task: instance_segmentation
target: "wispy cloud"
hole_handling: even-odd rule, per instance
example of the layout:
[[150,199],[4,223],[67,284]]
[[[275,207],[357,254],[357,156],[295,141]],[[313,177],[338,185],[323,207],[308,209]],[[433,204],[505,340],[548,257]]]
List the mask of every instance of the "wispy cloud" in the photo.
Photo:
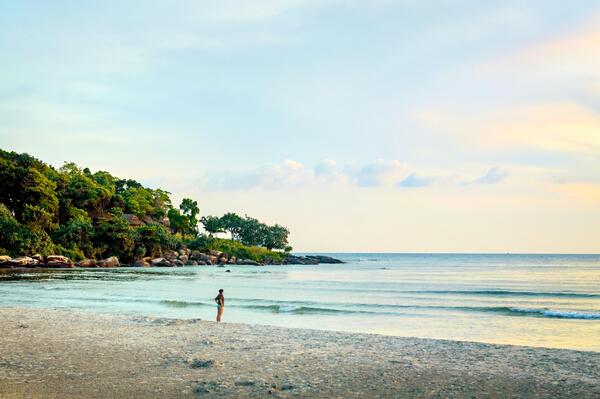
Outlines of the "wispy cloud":
[[499,167],[491,167],[485,174],[474,179],[471,183],[476,184],[494,184],[499,183],[508,177],[508,173]]
[[347,166],[345,169],[346,174],[348,175],[352,182],[361,187],[379,187],[388,185],[392,185],[407,174],[409,171],[409,165],[398,160],[392,160],[388,161],[381,159],[359,166]]
[[426,187],[432,185],[438,178],[431,176],[419,176],[415,173],[412,173],[403,180],[398,183],[398,187],[407,188],[411,188]]

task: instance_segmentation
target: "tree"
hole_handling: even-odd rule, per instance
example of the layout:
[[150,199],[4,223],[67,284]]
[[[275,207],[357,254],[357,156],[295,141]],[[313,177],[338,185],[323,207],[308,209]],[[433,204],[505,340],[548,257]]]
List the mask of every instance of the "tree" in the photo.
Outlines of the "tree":
[[168,216],[170,224],[171,229],[176,233],[184,234],[189,228],[189,219],[184,215],[182,215],[179,209],[171,208],[168,212]]
[[119,212],[118,209],[112,208],[105,216],[100,219],[95,227],[94,238],[94,243],[98,253],[103,257],[112,256],[116,256],[125,261],[133,260],[136,238],[136,231],[129,227],[128,223]]
[[200,222],[203,224],[204,230],[208,232],[210,237],[216,234],[224,232],[224,229],[222,223],[221,218],[213,216],[207,216],[201,218]]
[[181,203],[179,208],[184,216],[188,218],[187,228],[187,232],[191,235],[196,235],[198,232],[198,221],[197,216],[199,213],[198,202],[188,198],[184,198]]
[[138,256],[150,255],[148,256],[156,257],[161,256],[165,250],[177,248],[177,240],[164,225],[153,224],[139,227],[137,230],[138,234],[137,236],[136,247],[145,249],[143,253]]
[[240,233],[242,228],[243,220],[241,217],[234,213],[227,213],[221,217],[221,223],[223,230],[229,232],[231,236],[231,240],[240,240]]
[[276,225],[267,227],[265,234],[263,244],[268,250],[277,249],[285,250],[288,245],[289,230],[286,228],[277,224]]
[[239,233],[241,242],[246,245],[253,246],[257,246],[262,245],[267,227],[265,224],[260,222],[256,219],[250,217],[246,215],[241,224]]
[[92,240],[94,236],[94,227],[92,223],[92,219],[88,216],[86,212],[80,209],[74,208],[71,211],[72,217],[67,223],[60,226],[54,234],[54,242],[69,250],[82,251],[87,257],[94,257],[94,249]]

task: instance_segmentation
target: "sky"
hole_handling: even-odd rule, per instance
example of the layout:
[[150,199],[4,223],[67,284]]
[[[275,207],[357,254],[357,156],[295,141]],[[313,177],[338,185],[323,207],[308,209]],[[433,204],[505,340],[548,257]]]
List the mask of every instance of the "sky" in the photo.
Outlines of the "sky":
[[191,0],[153,1],[17,1],[0,2],[0,145],[2,149],[28,153],[56,167],[70,161],[171,192],[177,204],[183,196],[196,199],[204,216],[232,211],[291,228],[291,242],[296,251],[395,252],[497,252],[600,253],[600,4],[596,1],[541,1],[293,0],[213,1]]

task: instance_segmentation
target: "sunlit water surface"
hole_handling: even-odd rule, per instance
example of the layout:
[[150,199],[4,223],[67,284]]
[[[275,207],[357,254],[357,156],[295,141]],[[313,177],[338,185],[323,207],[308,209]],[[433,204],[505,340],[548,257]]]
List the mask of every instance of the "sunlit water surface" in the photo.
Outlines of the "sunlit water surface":
[[411,254],[332,254],[348,263],[341,265],[255,267],[251,266],[155,268],[83,269],[12,275],[0,274],[0,306],[23,306],[82,309],[91,311],[165,317],[214,319],[216,311],[215,297],[219,288],[224,288],[226,300],[224,321],[384,334],[600,351],[600,255],[509,255]]

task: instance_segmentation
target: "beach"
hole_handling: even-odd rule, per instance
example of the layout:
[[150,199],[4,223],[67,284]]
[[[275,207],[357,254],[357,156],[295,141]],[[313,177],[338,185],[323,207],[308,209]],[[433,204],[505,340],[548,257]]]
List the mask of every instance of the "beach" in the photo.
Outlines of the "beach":
[[400,398],[429,397],[596,398],[600,396],[600,352],[577,351],[350,333],[215,322],[196,319],[178,319],[95,313],[63,309],[4,307],[0,309],[0,398],[122,398],[269,397],[328,397],[351,398],[378,397]]

